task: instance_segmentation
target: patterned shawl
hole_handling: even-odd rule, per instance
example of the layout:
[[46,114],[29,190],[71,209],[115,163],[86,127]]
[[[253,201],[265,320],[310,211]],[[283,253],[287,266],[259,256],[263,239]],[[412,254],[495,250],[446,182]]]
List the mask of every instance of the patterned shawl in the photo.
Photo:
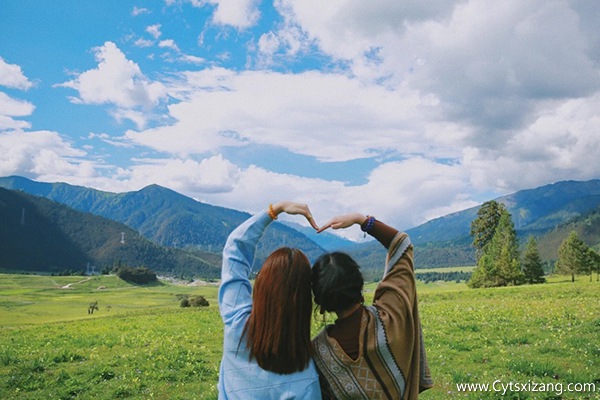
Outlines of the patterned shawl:
[[410,241],[406,234],[398,233],[389,248],[384,276],[375,293],[373,305],[363,308],[359,342],[359,356],[355,361],[348,357],[335,339],[329,337],[325,328],[313,340],[315,352],[314,359],[321,376],[326,380],[333,395],[339,399],[416,399],[421,391],[431,388],[433,384],[426,358],[418,309],[413,266],[413,253]]

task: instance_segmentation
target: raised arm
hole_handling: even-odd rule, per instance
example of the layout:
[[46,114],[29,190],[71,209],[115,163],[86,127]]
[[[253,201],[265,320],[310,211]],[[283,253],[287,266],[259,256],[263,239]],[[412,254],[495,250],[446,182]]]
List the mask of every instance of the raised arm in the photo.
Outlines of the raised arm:
[[376,220],[374,216],[369,216],[359,213],[351,213],[349,214],[341,215],[333,218],[321,227],[318,231],[319,233],[329,228],[336,230],[339,229],[344,229],[356,224],[356,225],[360,225],[361,229],[375,238],[387,249],[390,245],[394,237],[398,234],[397,230],[380,221]]
[[221,284],[219,288],[218,299],[220,311],[225,324],[231,324],[240,313],[250,312],[252,304],[251,293],[252,289],[249,278],[257,246],[269,224],[282,213],[304,216],[316,230],[317,226],[307,205],[288,201],[283,201],[272,204],[266,209],[249,218],[235,229],[229,236],[223,251],[223,256],[221,276]]

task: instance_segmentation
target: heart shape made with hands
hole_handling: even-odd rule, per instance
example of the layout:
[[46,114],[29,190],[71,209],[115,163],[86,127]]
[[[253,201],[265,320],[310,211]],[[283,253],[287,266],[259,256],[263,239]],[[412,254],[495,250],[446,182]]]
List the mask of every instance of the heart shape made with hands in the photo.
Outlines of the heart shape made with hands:
[[278,211],[293,215],[303,215],[314,229],[319,233],[320,233],[330,228],[335,230],[347,228],[355,224],[361,224],[368,218],[364,214],[358,213],[352,213],[335,216],[326,223],[319,227],[315,221],[307,204],[298,203],[287,201],[283,201],[271,206]]

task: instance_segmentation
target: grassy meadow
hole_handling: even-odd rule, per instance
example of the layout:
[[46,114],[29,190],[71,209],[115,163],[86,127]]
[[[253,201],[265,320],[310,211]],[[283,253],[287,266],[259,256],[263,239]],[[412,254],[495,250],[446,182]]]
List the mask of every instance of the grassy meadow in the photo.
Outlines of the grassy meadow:
[[[164,282],[150,286],[133,286],[113,276],[85,277],[59,277],[0,274],[0,399],[215,399],[223,331],[216,302],[217,286],[191,286]],[[424,334],[435,387],[421,395],[423,399],[467,398],[554,399],[600,399],[600,283],[581,277],[572,285],[566,277],[556,277],[543,285],[474,290],[461,283],[438,282],[419,285],[419,297]],[[178,295],[205,295],[211,306],[203,308],[180,308]],[[490,384],[489,391],[460,391],[456,384]],[[316,315],[313,328],[315,334],[323,325],[322,317]],[[88,315],[88,304],[98,301],[98,311]],[[366,289],[367,301],[374,287],[372,283]],[[595,384],[597,392],[590,391],[590,383]]]

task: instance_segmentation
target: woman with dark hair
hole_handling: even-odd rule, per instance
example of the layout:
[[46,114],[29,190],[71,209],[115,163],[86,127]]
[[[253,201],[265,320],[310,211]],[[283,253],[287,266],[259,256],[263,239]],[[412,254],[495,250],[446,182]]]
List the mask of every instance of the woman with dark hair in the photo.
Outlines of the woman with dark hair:
[[359,267],[353,259],[344,253],[325,254],[314,263],[312,274],[312,285],[315,302],[323,312],[335,312],[338,317],[334,324],[326,326],[313,340],[315,362],[320,376],[323,398],[346,399],[417,399],[420,392],[431,387],[432,382],[424,350],[419,314],[413,263],[413,249],[408,236],[370,216],[355,213],[336,217],[320,228],[319,233],[329,228],[342,229],[356,224],[379,241],[388,250],[384,275],[375,292],[372,306],[365,306],[362,294],[363,280]]
[[304,216],[314,229],[318,229],[307,205],[290,202],[280,202],[246,220],[230,234],[223,251],[223,262],[221,280],[218,297],[220,311],[224,324],[224,344],[218,385],[219,399],[321,399],[318,375],[312,357],[312,347],[310,337],[310,322],[312,313],[311,272],[309,261],[299,249],[281,248],[273,252],[264,263],[255,281],[253,291],[249,278],[257,246],[266,228],[281,213]]

